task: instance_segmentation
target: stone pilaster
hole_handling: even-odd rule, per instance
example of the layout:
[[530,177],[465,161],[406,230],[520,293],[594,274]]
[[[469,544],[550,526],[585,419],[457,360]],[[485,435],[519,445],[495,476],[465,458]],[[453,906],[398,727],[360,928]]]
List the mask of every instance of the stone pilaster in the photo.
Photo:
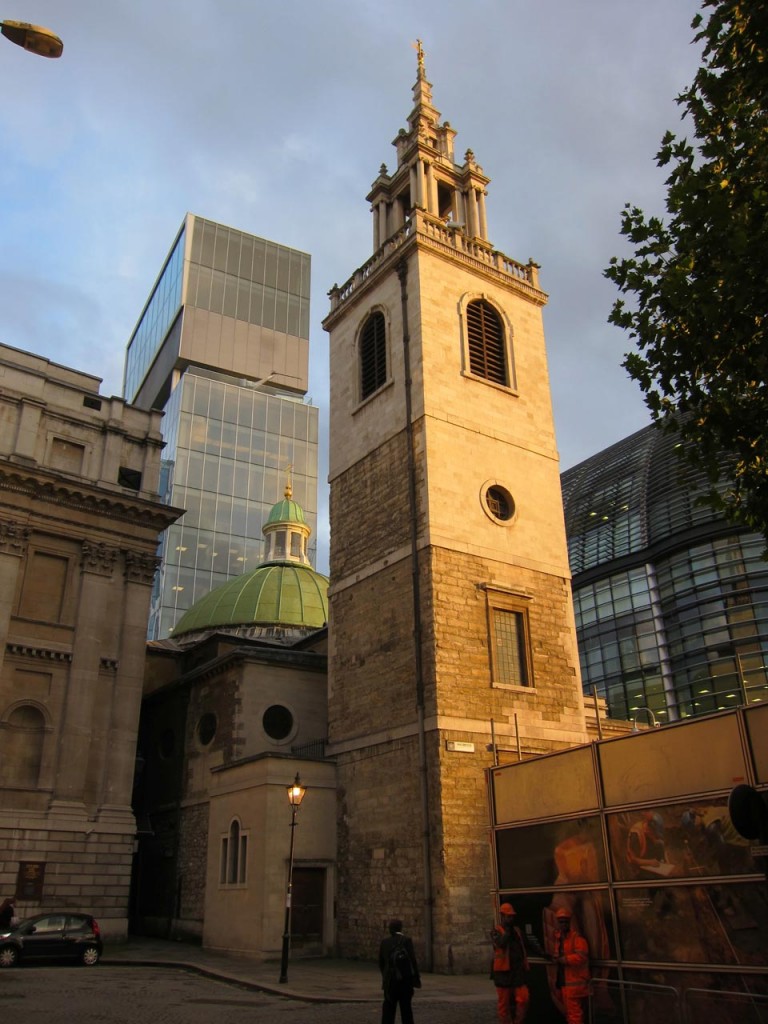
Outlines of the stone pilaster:
[[125,554],[125,565],[123,589],[123,618],[119,662],[114,687],[109,747],[111,755],[107,765],[102,805],[99,814],[100,819],[116,819],[132,814],[130,804],[135,763],[135,745],[142,692],[145,654],[145,642],[151,587],[159,562],[156,556],[129,550]]
[[0,667],[3,663],[9,632],[10,619],[12,614],[17,588],[19,570],[26,556],[29,534],[28,528],[21,523],[12,521],[1,521],[0,526]]
[[102,657],[109,653],[104,650],[104,615],[110,604],[110,592],[119,550],[106,545],[84,542],[82,548],[80,599],[78,605],[78,617],[60,739],[56,782],[51,810],[58,814],[85,814],[84,797],[94,702],[97,694]]

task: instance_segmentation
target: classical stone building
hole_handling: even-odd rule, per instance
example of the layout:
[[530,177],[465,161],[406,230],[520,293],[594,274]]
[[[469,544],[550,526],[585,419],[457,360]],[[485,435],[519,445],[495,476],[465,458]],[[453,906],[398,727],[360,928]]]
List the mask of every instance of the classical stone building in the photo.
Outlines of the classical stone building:
[[454,157],[454,131],[435,109],[420,50],[412,113],[394,140],[398,163],[391,175],[383,164],[368,196],[373,212],[373,255],[345,284],[333,287],[325,327],[330,335],[330,417],[331,557],[328,741],[338,766],[338,945],[342,955],[373,955],[388,915],[402,915],[428,968],[478,970],[487,964],[487,926],[493,912],[487,800],[482,771],[497,757],[538,754],[587,740],[571,601],[570,581],[541,310],[546,301],[535,262],[519,263],[498,251],[488,239],[485,198],[489,180],[469,149],[460,163]]
[[160,413],[142,411],[117,398],[100,396],[98,379],[25,352],[0,345],[0,893],[15,896],[20,914],[71,906],[94,912],[106,935],[125,935],[135,824],[131,803],[137,727],[143,682],[146,626],[158,535],[179,516],[179,510],[157,502],[161,447]]

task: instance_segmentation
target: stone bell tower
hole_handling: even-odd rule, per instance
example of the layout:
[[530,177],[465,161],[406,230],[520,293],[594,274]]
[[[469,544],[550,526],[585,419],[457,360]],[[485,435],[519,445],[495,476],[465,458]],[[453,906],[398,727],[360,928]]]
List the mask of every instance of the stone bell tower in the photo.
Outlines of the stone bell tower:
[[546,301],[535,262],[516,263],[489,242],[485,201],[489,180],[469,149],[460,163],[454,156],[454,131],[434,107],[420,43],[412,113],[394,141],[398,162],[393,174],[383,164],[368,196],[373,215],[373,255],[342,287],[334,286],[324,327],[330,334],[330,442],[331,540],[329,738],[339,771],[338,940],[342,955],[374,955],[387,917],[401,916],[428,970],[477,970],[487,964],[486,932],[493,908],[484,769],[499,760],[545,752],[587,740],[570,594],[569,573],[541,310]]

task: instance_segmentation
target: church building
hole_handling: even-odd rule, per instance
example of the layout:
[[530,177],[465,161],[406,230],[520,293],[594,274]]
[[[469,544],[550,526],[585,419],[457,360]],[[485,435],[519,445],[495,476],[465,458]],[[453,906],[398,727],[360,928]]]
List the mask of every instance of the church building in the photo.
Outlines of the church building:
[[338,772],[338,948],[341,955],[373,955],[387,917],[401,916],[427,969],[465,971],[487,967],[487,928],[494,912],[484,770],[496,760],[524,757],[584,742],[587,737],[570,591],[570,581],[542,317],[547,295],[541,290],[537,264],[513,260],[490,242],[485,199],[489,180],[470,149],[456,160],[453,129],[434,107],[420,43],[412,112],[394,140],[397,164],[391,174],[383,164],[367,198],[373,214],[373,255],[341,286],[334,286],[324,326],[330,337],[330,473],[331,558],[328,733]]
[[[312,568],[307,552],[311,530],[289,484],[282,499],[273,506],[263,529],[266,557],[261,565],[216,587],[185,612],[168,639],[149,642],[138,750],[139,769],[134,795],[138,824],[138,848],[132,893],[132,924],[140,932],[201,942],[209,949],[225,949],[265,959],[279,956],[289,878],[292,882],[290,927],[293,955],[331,954],[334,941],[336,775],[334,763],[325,756],[327,729],[327,578]],[[298,779],[307,792],[294,825],[286,791]],[[296,853],[289,869],[289,848]]]

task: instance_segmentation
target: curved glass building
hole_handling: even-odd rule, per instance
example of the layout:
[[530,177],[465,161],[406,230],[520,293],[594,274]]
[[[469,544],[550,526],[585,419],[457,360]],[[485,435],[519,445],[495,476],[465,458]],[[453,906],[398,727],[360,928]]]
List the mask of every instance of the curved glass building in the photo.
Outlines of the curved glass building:
[[679,458],[677,437],[651,425],[564,472],[561,477],[584,693],[606,698],[610,717],[660,723],[768,699],[768,562],[761,558],[766,543],[760,535],[736,529],[699,501],[706,481]]

